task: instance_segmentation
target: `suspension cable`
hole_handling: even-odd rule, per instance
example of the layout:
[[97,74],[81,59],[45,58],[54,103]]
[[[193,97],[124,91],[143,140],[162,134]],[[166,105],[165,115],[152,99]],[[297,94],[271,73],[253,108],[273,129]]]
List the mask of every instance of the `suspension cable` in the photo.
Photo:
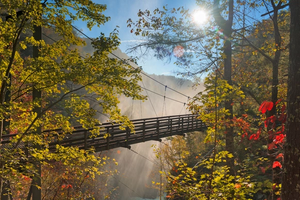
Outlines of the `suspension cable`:
[[[150,76],[142,71],[141,70],[141,74],[142,74],[147,77],[156,82],[166,87],[166,85]],[[80,33],[87,38],[92,41],[94,41],[94,39],[93,39],[83,32],[73,25],[71,25],[72,27]],[[111,53],[111,54],[120,60],[124,63],[131,66],[131,67],[136,68],[134,67],[125,60],[121,58],[112,52]],[[189,97],[189,96],[178,91],[172,88],[169,87],[167,88],[183,96],[188,97]]]

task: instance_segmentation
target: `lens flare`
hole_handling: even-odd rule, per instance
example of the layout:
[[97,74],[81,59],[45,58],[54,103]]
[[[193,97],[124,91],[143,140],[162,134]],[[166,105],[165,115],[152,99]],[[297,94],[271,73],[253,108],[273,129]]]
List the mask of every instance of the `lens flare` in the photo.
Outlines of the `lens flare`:
[[175,47],[173,51],[174,55],[179,58],[179,57],[183,56],[185,51],[183,47],[179,45]]

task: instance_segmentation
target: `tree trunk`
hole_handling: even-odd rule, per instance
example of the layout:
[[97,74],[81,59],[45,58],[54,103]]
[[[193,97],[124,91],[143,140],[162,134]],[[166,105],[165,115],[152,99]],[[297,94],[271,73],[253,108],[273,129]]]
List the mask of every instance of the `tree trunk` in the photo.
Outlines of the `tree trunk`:
[[[231,42],[227,40],[225,43],[224,48],[224,53],[226,57],[224,60],[224,79],[229,83],[227,84],[232,85],[231,72],[232,72],[231,65],[232,51],[231,46]],[[226,132],[226,151],[227,151],[232,154],[234,153],[234,143],[233,126],[229,125],[231,126],[227,126],[225,130]],[[232,104],[233,100],[232,99],[228,99],[225,103],[225,108],[227,111],[228,109],[230,114],[227,116],[227,120],[230,121],[232,120],[233,116],[233,109]],[[233,157],[231,158],[227,158],[227,159],[226,163],[229,168],[230,172],[230,175],[234,176],[235,175],[234,170],[234,159]]]
[[300,0],[290,0],[291,21],[290,28],[290,58],[289,67],[288,86],[287,109],[286,139],[286,143],[284,149],[284,173],[282,183],[282,200],[294,200],[299,199],[300,195],[300,128],[300,63],[300,58],[299,54],[300,50],[300,39],[299,35],[300,31]]
[[[281,37],[278,25],[278,12],[282,2],[279,2],[276,6],[274,0],[272,0],[271,3],[273,7],[274,13],[273,17],[272,18],[274,28],[275,46],[275,48],[278,50],[275,52],[275,56],[272,63],[272,93],[271,99],[274,105],[272,109],[268,114],[268,117],[277,115],[276,114],[276,103],[278,100],[278,80],[279,62],[281,55],[281,50],[280,52],[281,44]],[[273,188],[272,196],[272,200],[276,200],[281,197],[280,196],[279,186],[281,183],[281,172],[280,168],[272,168],[272,182],[277,186]],[[270,156],[270,160],[271,166],[274,161],[275,161],[276,157],[275,153],[276,151],[275,149],[271,149],[267,151]],[[273,143],[273,137],[269,137],[268,141],[268,145],[269,144]],[[272,129],[269,125],[268,130],[268,131]]]
[[[228,20],[225,20],[222,16],[219,7],[219,0],[214,0],[214,13],[213,11],[214,18],[216,22],[221,29],[223,29],[225,37],[224,52],[225,56],[224,63],[224,79],[229,83],[227,84],[232,85],[232,78],[231,80],[232,72],[232,50],[231,39],[232,35],[233,15],[234,0],[229,0],[228,3],[229,12],[228,15]],[[228,126],[225,130],[226,134],[225,138],[226,146],[226,151],[227,151],[233,155],[234,155],[234,139],[233,128],[232,126]],[[230,114],[227,117],[227,121],[228,119],[230,125],[233,118],[233,114],[232,99],[228,99],[225,103],[225,108],[227,111],[228,109]],[[234,157],[231,158],[227,157],[226,162],[226,163],[229,168],[229,175],[234,176],[235,176],[234,163]],[[233,199],[234,197],[234,191],[233,189],[231,196],[228,197],[228,199]]]

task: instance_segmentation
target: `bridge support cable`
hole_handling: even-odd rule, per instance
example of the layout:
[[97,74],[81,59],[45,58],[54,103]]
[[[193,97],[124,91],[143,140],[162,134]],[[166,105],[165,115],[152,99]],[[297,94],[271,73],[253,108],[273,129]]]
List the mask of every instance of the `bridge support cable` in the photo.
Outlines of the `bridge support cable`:
[[[190,99],[190,97],[189,96],[178,91],[172,88],[171,88],[157,80],[153,78],[147,74],[142,71],[141,70],[141,74],[142,74],[147,77],[156,82],[165,87],[165,90],[168,89],[173,91],[177,93]],[[93,39],[87,35],[83,32],[73,25],[71,25],[72,27],[84,36],[91,41],[94,41],[94,39]],[[111,54],[115,56],[116,58],[120,60],[124,63],[131,66],[131,67],[136,68],[129,63],[125,60],[119,57],[112,52]],[[44,34],[42,34],[51,40],[55,42],[57,41],[54,39]],[[180,102],[180,101],[172,99],[173,98],[164,97],[174,101]],[[144,87],[143,89],[147,90],[144,85]],[[156,115],[157,116],[156,110],[154,111]],[[152,106],[154,110],[155,110],[153,104]],[[81,56],[79,56],[83,58],[85,57]],[[165,111],[166,113],[166,109],[165,107]],[[152,105],[152,102],[151,103]]]
[[179,115],[180,115],[185,107],[186,103],[184,103],[180,111]]
[[[165,115],[167,115],[167,109],[166,98],[164,97],[164,103],[165,111]],[[165,95],[164,96],[166,96],[168,86],[166,84],[165,89]]]
[[[165,87],[167,89],[169,89],[175,92],[188,98],[189,99],[190,97],[182,93],[177,91],[178,90],[173,89],[162,83],[153,78],[146,74],[142,72],[140,72],[144,75],[159,83]],[[144,87],[141,88],[145,90],[146,90],[147,96],[149,96],[147,91],[149,91],[156,94],[160,96],[161,96],[165,97],[164,96],[157,93],[146,88],[143,82],[142,82]],[[89,37],[78,29],[72,25],[72,27],[82,34],[83,35],[92,41],[93,41],[93,39]],[[171,99],[169,100],[175,101],[179,103],[184,103],[184,102],[179,101],[175,99],[165,96],[166,99]],[[43,33],[43,35],[54,42],[58,42],[52,38],[48,36]],[[120,58],[115,55],[118,59],[124,62],[129,65],[131,64],[126,63],[124,60]],[[158,116],[156,112],[152,103],[152,101],[151,103],[153,108],[156,116]],[[86,58],[84,57],[80,55],[81,58]],[[166,109],[165,107],[165,111],[166,113]],[[151,101],[150,98],[148,99]],[[113,52],[112,54],[114,55]],[[100,114],[102,114],[101,112]]]
[[[166,100],[165,102],[166,98],[166,95],[167,85],[165,85],[165,89],[163,98],[164,98],[163,102],[162,111],[162,115],[160,116],[164,116],[164,109],[166,106],[166,102],[165,104]],[[165,114],[166,114],[166,113],[165,112]]]
[[[82,31],[73,25],[71,25],[73,28],[84,36],[91,41],[94,41],[94,39],[93,39],[86,34]],[[166,87],[168,85],[166,85],[150,76],[144,72],[142,70],[141,73],[142,74],[152,80],[160,84],[161,85]],[[111,53],[111,54],[124,63],[131,66],[131,67],[136,68],[134,67],[124,59],[123,59],[116,55],[112,52]],[[168,87],[168,89],[173,91],[181,95],[189,98],[189,96],[178,91],[172,88]]]
[[[187,99],[187,103],[186,106],[188,104],[191,98],[189,96]],[[186,107],[185,110],[185,114],[187,114],[188,107]]]
[[131,117],[129,118],[134,119],[133,112],[134,114],[134,100],[132,99],[131,113]]
[[[167,87],[167,86],[146,74],[142,72],[140,72],[144,75],[152,79],[153,80],[154,80],[162,85],[166,88],[171,90],[181,95],[185,96],[189,98],[190,97],[186,95],[182,93],[181,93],[176,90],[169,87]],[[145,91],[146,89],[147,96],[149,96],[147,91],[150,91],[161,96],[163,96],[146,88],[143,82],[142,80],[142,82],[144,87],[142,87]],[[82,32],[80,32],[80,30],[73,26],[71,26],[75,29],[92,41],[93,41],[93,40]],[[54,42],[58,42],[57,41],[43,33],[43,35]],[[165,98],[168,99],[181,103],[184,103],[182,102],[181,102],[175,99],[170,98],[166,96]],[[119,58],[118,59],[123,61],[124,63],[125,61],[123,59]],[[154,111],[156,116],[158,116],[156,112],[157,111]],[[151,103],[154,110],[155,110],[153,105],[151,101]],[[86,57],[80,56],[81,58],[85,58]],[[127,63],[126,63],[126,64],[130,65]]]
[[[145,91],[147,95],[149,98],[150,103],[154,112],[156,117],[158,117],[158,116],[155,109],[150,97],[148,93],[148,92],[147,88]],[[142,83],[145,89],[145,85],[143,81],[142,82]]]
[[146,160],[158,166],[160,166],[160,164],[156,162],[155,161],[148,158],[147,157],[140,154],[136,151],[132,149],[129,150],[136,154],[140,156]]
[[142,107],[142,100],[138,101],[140,102],[140,118],[143,118]]
[[[162,97],[164,97],[164,95],[162,95],[156,92],[151,90],[144,87],[140,87],[143,89],[150,92]],[[184,104],[185,102],[180,101],[173,98],[171,98],[167,96],[165,96],[165,98],[179,103]]]

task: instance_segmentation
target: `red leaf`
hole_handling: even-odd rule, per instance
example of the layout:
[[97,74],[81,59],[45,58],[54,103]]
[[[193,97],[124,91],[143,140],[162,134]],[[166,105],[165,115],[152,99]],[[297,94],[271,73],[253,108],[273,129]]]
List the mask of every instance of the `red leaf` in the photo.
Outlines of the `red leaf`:
[[242,135],[242,139],[243,138],[246,136],[248,136],[248,133],[246,132]]
[[265,174],[265,168],[264,167],[260,167],[260,168],[263,174],[264,172]]
[[264,105],[265,101],[260,105],[259,110],[260,111],[263,113],[267,112],[266,111],[264,108]]
[[273,164],[273,168],[280,167],[278,168],[282,168],[282,166],[280,162],[276,161],[274,161]]
[[266,105],[266,109],[269,111],[271,111],[273,107],[274,103],[273,105],[273,102],[267,102]]
[[257,138],[258,140],[261,133],[261,129],[263,128],[259,128],[259,129],[256,134],[257,136]]
[[283,141],[285,137],[285,135],[283,134],[279,134],[281,135],[277,135],[275,138],[275,142],[274,140],[275,144],[282,143],[283,143]]
[[283,153],[279,153],[276,157],[276,159],[282,157],[283,159]]
[[270,122],[273,123],[275,122],[276,118],[275,116],[270,116],[272,117],[268,117],[270,118]]
[[23,176],[24,180],[29,181],[27,180],[31,180],[31,178],[24,175]]
[[280,99],[274,104],[276,105],[282,101],[282,99]]
[[267,119],[264,121],[265,127],[268,127],[269,123],[269,119]]
[[249,139],[250,140],[254,139],[256,136],[256,134],[252,134]]
[[256,134],[252,134],[249,139],[250,140],[254,139],[252,140],[258,140],[260,136],[261,132],[261,127],[257,132]]
[[281,112],[284,112],[286,108],[286,106],[284,104],[281,109]]
[[274,142],[273,142],[269,144],[268,145],[268,149],[270,150],[274,148],[276,146]]
[[259,111],[263,112],[262,113],[262,114],[266,113],[267,109],[268,111],[272,110],[274,104],[273,103],[273,102],[264,101],[259,108]]
[[285,123],[286,121],[286,114],[283,112],[282,112],[278,120],[282,123]]

